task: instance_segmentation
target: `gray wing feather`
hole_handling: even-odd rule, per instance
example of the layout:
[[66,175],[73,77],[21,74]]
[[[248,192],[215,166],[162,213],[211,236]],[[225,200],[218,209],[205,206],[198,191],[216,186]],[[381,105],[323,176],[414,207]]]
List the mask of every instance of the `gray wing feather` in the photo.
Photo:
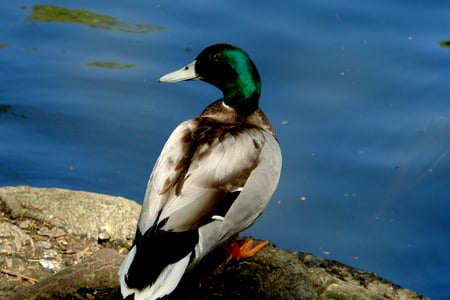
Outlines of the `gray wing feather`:
[[277,186],[281,172],[282,158],[278,142],[269,132],[263,132],[264,142],[259,158],[258,166],[254,169],[243,187],[241,192],[228,211],[223,220],[214,221],[199,229],[199,242],[196,247],[195,261],[191,264],[194,265],[206,254],[219,244],[225,241],[234,235],[244,230],[253,224],[267,205],[271,198]]
[[[156,222],[165,221],[162,229],[170,231],[181,231],[191,229],[204,224],[204,220],[212,221],[212,214],[214,206],[224,198],[227,193],[241,189],[248,184],[248,179],[252,182],[248,192],[244,190],[240,193],[245,195],[255,193],[255,199],[250,201],[257,203],[250,205],[251,211],[243,214],[250,214],[253,219],[241,225],[249,226],[260,213],[273,192],[274,188],[274,182],[264,183],[264,178],[260,184],[253,174],[259,170],[269,169],[273,173],[278,172],[275,177],[277,182],[281,163],[278,144],[271,134],[263,130],[253,127],[244,129],[234,134],[227,132],[214,138],[210,138],[208,143],[199,144],[191,154],[193,140],[185,138],[196,130],[197,122],[192,119],[179,125],[170,136],[163,149],[150,177],[140,218],[138,224],[142,234]],[[273,181],[274,176],[267,173],[269,180]],[[269,158],[273,153],[276,158]],[[260,198],[261,189],[264,195]],[[266,192],[271,192],[268,198]],[[237,210],[232,206],[230,210]],[[266,167],[271,164],[275,166]]]

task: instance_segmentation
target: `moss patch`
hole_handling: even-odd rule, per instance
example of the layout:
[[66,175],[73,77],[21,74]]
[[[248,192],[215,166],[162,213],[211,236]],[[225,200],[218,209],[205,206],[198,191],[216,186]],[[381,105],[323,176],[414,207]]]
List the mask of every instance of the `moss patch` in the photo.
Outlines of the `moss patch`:
[[446,48],[450,48],[450,40],[446,40],[448,41],[442,41],[438,44],[441,44],[439,45]]
[[10,105],[0,104],[0,115],[5,114],[7,114],[10,110],[13,107]]
[[138,34],[152,34],[157,31],[164,30],[164,26],[159,26],[148,24],[135,24],[119,20],[113,17],[106,15],[93,12],[88,10],[80,9],[72,9],[50,5],[33,5],[31,14],[27,19],[28,21],[35,22],[49,22],[72,23],[82,24],[93,28],[116,31]]
[[97,67],[109,69],[123,69],[136,68],[136,65],[133,64],[121,63],[113,61],[92,61],[85,64],[92,67]]

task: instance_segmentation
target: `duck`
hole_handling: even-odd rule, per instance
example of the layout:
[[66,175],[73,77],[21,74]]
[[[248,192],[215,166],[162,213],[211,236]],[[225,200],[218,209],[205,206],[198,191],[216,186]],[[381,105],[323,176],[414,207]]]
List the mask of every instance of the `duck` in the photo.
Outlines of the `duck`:
[[[250,227],[263,212],[277,187],[281,172],[282,158],[278,140],[270,121],[259,107],[261,88],[261,79],[255,64],[244,50],[234,45],[222,43],[209,46],[200,52],[193,62],[160,78],[159,82],[168,83],[193,80],[205,81],[222,91],[223,97],[207,106],[199,116],[183,122],[175,128],[164,145],[151,173],[144,198],[133,245],[123,262],[118,272],[122,296],[127,297],[133,295],[135,300],[150,300],[162,298],[175,290],[184,274],[193,268],[210,252],[227,241],[232,240],[242,231]],[[269,242],[256,244],[251,240],[245,240],[241,245],[233,243],[231,247],[231,255],[238,259],[252,256]]]

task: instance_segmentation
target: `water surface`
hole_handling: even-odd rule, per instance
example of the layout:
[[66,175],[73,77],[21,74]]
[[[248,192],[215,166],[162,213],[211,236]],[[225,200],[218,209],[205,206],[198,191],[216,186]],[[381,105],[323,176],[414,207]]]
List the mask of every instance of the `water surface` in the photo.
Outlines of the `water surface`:
[[[124,196],[141,202],[148,176],[164,142],[177,124],[200,113],[205,106],[222,95],[214,88],[198,81],[164,85],[157,82],[160,76],[189,62],[207,45],[218,42],[233,43],[247,50],[259,68],[263,81],[261,106],[271,120],[278,134],[284,157],[283,174],[277,191],[268,209],[248,233],[260,238],[271,239],[278,247],[306,251],[374,272],[401,285],[436,299],[448,299],[450,292],[449,186],[450,178],[450,65],[448,1],[302,1],[289,1],[277,4],[271,1],[247,2],[170,1],[166,2],[135,0],[124,2],[60,1],[56,2],[6,1],[1,2],[0,68],[0,185],[25,185],[70,188]],[[33,17],[34,5],[57,5],[66,14],[64,20],[40,12],[40,18]]]

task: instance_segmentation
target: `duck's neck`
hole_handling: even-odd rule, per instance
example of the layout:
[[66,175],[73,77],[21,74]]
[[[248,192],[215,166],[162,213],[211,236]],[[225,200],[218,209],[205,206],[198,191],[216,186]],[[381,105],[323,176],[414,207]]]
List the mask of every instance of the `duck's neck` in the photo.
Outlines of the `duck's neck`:
[[246,55],[239,53],[233,53],[233,55],[229,55],[230,59],[234,60],[234,71],[235,75],[233,80],[224,83],[221,89],[224,95],[223,101],[226,105],[231,107],[243,114],[250,114],[257,109],[261,90],[261,83],[259,74],[254,64]]

